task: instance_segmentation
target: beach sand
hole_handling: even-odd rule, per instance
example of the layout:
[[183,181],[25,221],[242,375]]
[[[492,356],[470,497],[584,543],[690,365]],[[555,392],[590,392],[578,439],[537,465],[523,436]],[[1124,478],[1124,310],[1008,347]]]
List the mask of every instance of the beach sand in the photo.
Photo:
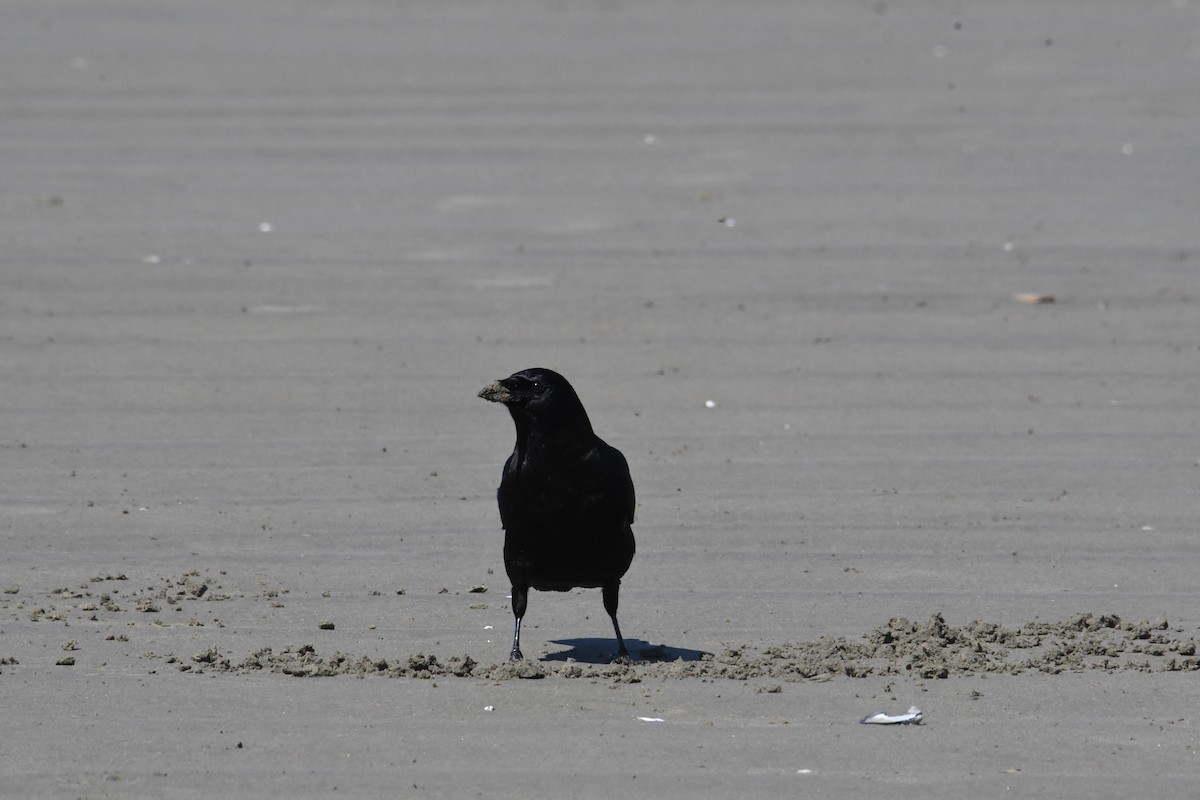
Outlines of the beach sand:
[[[0,797],[877,797],[907,789],[932,798],[1189,796],[1200,778],[1199,567],[1200,94],[1197,3],[689,3],[53,2],[10,3],[0,33],[0,142],[4,162],[0,262],[0,527]],[[512,623],[494,492],[514,435],[507,414],[475,396],[484,383],[530,366],[553,367],[573,381],[599,434],[627,455],[638,492],[638,553],[622,587],[621,626],[640,664],[608,665],[614,646],[598,590],[532,595],[522,641],[528,664],[506,665]],[[858,725],[867,714],[922,709],[922,725]]]

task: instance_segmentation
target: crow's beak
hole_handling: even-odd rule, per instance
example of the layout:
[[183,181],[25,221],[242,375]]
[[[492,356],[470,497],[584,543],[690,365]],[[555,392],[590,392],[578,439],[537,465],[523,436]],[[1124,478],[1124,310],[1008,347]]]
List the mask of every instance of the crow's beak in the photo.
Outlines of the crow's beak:
[[478,394],[479,397],[492,402],[506,403],[515,399],[515,397],[507,387],[505,387],[501,381],[494,381],[483,388]]

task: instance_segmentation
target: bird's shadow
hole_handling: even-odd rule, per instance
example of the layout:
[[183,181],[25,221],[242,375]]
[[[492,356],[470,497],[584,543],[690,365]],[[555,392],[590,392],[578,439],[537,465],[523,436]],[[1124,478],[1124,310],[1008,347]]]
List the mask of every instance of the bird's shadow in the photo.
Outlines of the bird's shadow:
[[[590,664],[607,664],[612,662],[616,655],[615,639],[609,638],[581,638],[552,640],[552,644],[563,645],[569,649],[547,654],[542,657],[541,661],[561,662],[572,661]],[[679,660],[687,662],[699,661],[709,654],[703,651],[652,643],[636,639],[626,638],[626,645],[630,654],[630,660],[634,663],[673,662]]]

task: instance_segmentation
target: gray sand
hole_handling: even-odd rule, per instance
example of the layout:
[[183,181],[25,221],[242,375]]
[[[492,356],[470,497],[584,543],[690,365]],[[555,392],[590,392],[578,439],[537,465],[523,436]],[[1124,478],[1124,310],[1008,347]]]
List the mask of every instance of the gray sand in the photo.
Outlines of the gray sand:
[[[1189,796],[1200,779],[1197,576],[1200,567],[1200,313],[1200,4],[1157,3],[553,3],[37,2],[9,2],[0,31],[0,138],[4,167],[0,262],[0,476],[0,797],[877,797],[907,789],[934,798]],[[599,433],[628,456],[638,491],[638,554],[622,588],[621,627],[642,664],[610,666],[611,630],[597,590],[531,597],[520,666],[505,664],[511,625],[494,492],[513,434],[506,414],[474,396],[484,383],[530,365],[556,368],[573,380]],[[922,708],[922,726],[859,726],[867,713]]]

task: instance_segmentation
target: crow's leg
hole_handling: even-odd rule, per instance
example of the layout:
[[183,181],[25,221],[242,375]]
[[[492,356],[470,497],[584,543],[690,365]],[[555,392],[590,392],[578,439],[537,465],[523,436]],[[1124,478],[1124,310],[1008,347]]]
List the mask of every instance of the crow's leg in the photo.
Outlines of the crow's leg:
[[527,608],[529,586],[513,584],[512,589],[512,607],[515,618],[512,649],[509,656],[510,661],[522,661],[524,657],[520,649],[520,636],[522,620]]
[[604,606],[612,621],[619,649],[617,659],[628,659],[629,654],[617,621],[617,614],[620,580],[618,579],[603,583],[602,592]]

